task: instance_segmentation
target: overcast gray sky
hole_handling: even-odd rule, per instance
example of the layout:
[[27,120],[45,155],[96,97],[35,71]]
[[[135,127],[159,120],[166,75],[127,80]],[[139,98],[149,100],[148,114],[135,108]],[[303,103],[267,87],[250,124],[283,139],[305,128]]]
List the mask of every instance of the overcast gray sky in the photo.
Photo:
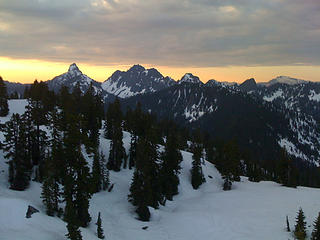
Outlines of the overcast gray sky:
[[0,57],[8,57],[14,59],[35,59],[53,62],[71,62],[75,61],[87,64],[105,66],[137,63],[184,68],[193,67],[207,68],[212,67],[241,66],[320,66],[320,0],[157,0],[0,0]]
[[150,0],[146,1],[126,0],[0,0],[0,52],[2,56],[25,58],[32,58],[36,57],[42,59],[68,61],[76,56],[80,61],[97,63],[102,64],[125,63],[129,61],[148,62],[154,64],[178,66],[199,66],[203,67],[233,65],[320,65],[320,0],[173,0]]

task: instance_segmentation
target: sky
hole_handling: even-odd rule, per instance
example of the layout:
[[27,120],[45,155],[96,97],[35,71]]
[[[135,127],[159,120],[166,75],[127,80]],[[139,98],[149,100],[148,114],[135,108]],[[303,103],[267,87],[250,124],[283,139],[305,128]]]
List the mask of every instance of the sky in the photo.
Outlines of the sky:
[[252,77],[258,82],[270,80],[276,76],[283,75],[314,81],[320,81],[320,0],[314,0],[147,0],[20,0],[0,0],[0,75],[7,81],[31,82],[35,79],[47,80],[66,71],[71,63],[76,62],[83,73],[98,81],[105,81],[116,69],[125,70],[134,64],[140,64],[148,68],[155,67],[164,75],[169,75],[178,81],[185,72],[191,72],[205,82],[210,79],[239,82]]

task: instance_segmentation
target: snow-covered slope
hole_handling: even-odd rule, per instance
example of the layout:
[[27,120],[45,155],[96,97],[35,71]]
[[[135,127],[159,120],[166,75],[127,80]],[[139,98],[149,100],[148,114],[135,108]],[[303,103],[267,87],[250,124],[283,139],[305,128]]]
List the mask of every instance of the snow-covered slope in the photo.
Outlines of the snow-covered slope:
[[270,82],[265,82],[259,83],[259,85],[266,86],[268,87],[273,85],[279,83],[290,85],[294,85],[304,83],[308,83],[308,81],[294,78],[286,76],[279,76],[275,78],[269,81]]
[[[307,227],[312,224],[320,209],[320,189],[316,189],[300,187],[296,189],[282,187],[275,183],[269,182],[252,183],[243,177],[240,183],[235,183],[233,191],[221,191],[222,179],[215,167],[207,161],[203,167],[203,171],[207,181],[197,190],[193,190],[190,181],[190,173],[192,157],[191,153],[182,152],[183,158],[179,189],[179,193],[172,202],[168,201],[165,207],[161,207],[157,210],[150,209],[151,213],[151,222],[138,221],[132,205],[126,201],[132,177],[133,170],[122,170],[117,173],[111,172],[110,176],[111,182],[115,184],[112,193],[101,192],[94,195],[90,202],[90,213],[93,220],[88,228],[81,228],[82,235],[84,240],[98,239],[95,234],[97,214],[101,212],[103,228],[107,239],[118,240],[136,239],[141,240],[192,240],[196,239],[203,240],[211,239],[232,240],[250,240],[293,239],[292,234],[285,232],[285,218],[287,214],[292,228],[298,208],[302,207],[306,215]],[[7,180],[7,167],[1,150],[0,152],[0,240],[44,240],[52,240],[65,239],[66,225],[60,218],[46,216],[40,197],[41,187],[39,183],[32,182],[28,191],[20,192],[9,190]],[[41,210],[29,219],[24,218],[28,204]],[[13,103],[10,101],[11,112],[20,112],[25,101],[20,100]],[[110,141],[100,137],[101,149],[108,158]],[[130,143],[130,133],[124,132],[124,144],[127,151]],[[148,230],[142,230],[143,226],[148,226]],[[308,227],[308,236],[312,228]],[[87,159],[91,164],[91,160],[87,155]],[[7,120],[1,117],[1,121]]]

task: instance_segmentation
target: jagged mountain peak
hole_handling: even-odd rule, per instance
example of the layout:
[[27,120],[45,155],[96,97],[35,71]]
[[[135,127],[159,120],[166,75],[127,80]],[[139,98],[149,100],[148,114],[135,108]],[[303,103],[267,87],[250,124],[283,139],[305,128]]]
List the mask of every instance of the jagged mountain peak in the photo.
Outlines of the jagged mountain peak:
[[158,70],[154,68],[146,69],[142,66],[137,64],[132,66],[129,70],[125,71],[117,71],[113,73],[111,77],[101,84],[102,89],[109,93],[113,94],[121,98],[125,98],[133,96],[139,94],[154,92],[171,86],[175,84],[174,80],[168,77],[164,77]]
[[203,84],[200,80],[198,76],[195,76],[191,73],[187,73],[180,79],[182,80],[178,81],[179,84],[186,83],[196,83],[200,84],[199,83]]
[[72,63],[69,67],[68,72],[81,72],[76,64],[77,63]]

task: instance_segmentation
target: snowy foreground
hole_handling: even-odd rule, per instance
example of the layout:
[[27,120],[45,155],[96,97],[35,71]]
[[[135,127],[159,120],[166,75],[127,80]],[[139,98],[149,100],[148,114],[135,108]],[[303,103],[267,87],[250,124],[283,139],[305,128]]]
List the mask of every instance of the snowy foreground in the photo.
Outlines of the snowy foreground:
[[[193,190],[190,181],[190,174],[192,155],[187,152],[182,152],[183,156],[182,169],[180,176],[179,193],[172,202],[168,201],[165,207],[161,206],[158,210],[151,209],[151,222],[145,222],[137,221],[133,206],[127,200],[133,170],[122,170],[118,173],[110,172],[111,182],[115,184],[112,193],[101,192],[94,195],[90,202],[90,213],[92,217],[92,221],[89,227],[85,229],[81,229],[82,235],[85,240],[97,239],[95,224],[99,210],[101,214],[103,227],[107,240],[163,240],[206,240],[210,239],[225,240],[270,240],[293,239],[292,234],[285,231],[285,219],[288,214],[291,228],[293,230],[297,209],[302,206],[306,216],[308,233],[310,237],[313,222],[320,210],[320,189],[316,189],[301,187],[295,189],[283,187],[273,182],[252,183],[243,177],[240,183],[234,183],[232,191],[221,191],[222,179],[214,165],[207,163],[202,167],[206,178],[206,183],[201,186],[199,190]],[[0,151],[0,240],[25,240],[56,240],[65,239],[66,225],[60,218],[47,216],[40,197],[41,187],[39,183],[32,182],[28,190],[23,192],[13,191],[8,189],[7,165],[3,156],[4,152]],[[22,113],[26,102],[21,100],[10,101],[10,111]],[[36,213],[29,219],[25,218],[26,211],[29,204],[40,210],[40,213]],[[109,146],[109,141],[101,137],[101,149],[108,158]],[[130,135],[124,132],[124,145],[128,152]],[[1,124],[9,118],[1,118]],[[142,230],[143,226],[148,226],[148,230]],[[91,162],[88,157],[89,166]],[[1,132],[1,141],[3,136]]]

